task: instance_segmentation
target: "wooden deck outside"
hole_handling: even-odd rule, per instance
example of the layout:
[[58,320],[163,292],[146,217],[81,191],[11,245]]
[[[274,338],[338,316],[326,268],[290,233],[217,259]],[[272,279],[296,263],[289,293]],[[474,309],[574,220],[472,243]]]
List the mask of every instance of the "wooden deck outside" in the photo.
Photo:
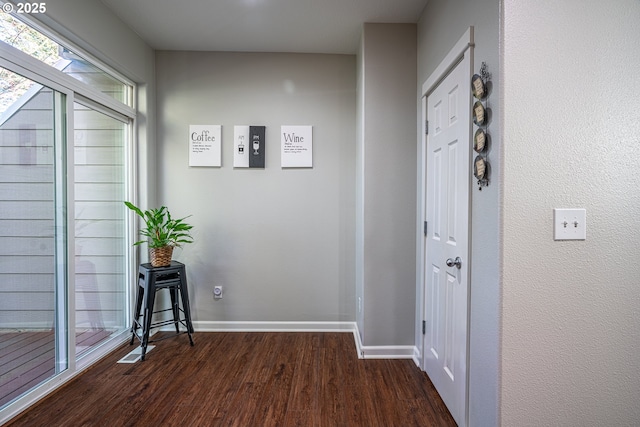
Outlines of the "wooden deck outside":
[[[55,341],[54,330],[38,332],[0,332],[0,407],[42,382],[55,375]],[[81,352],[111,335],[111,331],[101,329],[79,331],[76,336],[76,352]]]

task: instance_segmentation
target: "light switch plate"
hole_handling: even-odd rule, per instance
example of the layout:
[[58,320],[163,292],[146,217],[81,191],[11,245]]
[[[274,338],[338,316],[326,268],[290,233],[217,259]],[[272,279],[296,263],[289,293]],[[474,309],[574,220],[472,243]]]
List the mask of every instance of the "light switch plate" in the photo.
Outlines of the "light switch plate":
[[554,211],[554,240],[586,240],[586,209],[560,209],[556,208]]

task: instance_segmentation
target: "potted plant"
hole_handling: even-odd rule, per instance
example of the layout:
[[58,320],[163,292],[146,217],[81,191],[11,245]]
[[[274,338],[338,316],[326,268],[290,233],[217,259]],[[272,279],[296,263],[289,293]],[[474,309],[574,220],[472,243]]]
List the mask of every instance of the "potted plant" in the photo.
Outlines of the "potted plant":
[[166,205],[156,209],[150,209],[143,211],[128,201],[124,201],[125,205],[143,219],[145,227],[140,230],[140,235],[147,237],[147,240],[141,240],[134,243],[134,245],[139,245],[146,242],[149,248],[149,256],[152,266],[156,267],[167,266],[171,263],[173,248],[186,243],[192,243],[193,239],[189,231],[194,227],[184,222],[187,217],[177,219],[173,219]]

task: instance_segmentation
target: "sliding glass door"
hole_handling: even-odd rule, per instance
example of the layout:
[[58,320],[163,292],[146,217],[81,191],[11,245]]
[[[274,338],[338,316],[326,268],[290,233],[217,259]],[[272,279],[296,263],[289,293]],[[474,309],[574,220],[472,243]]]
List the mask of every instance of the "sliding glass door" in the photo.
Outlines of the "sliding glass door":
[[128,247],[126,237],[125,211],[123,201],[126,197],[126,149],[128,145],[128,119],[106,111],[100,111],[89,103],[75,102],[74,107],[74,170],[75,250],[75,300],[76,354],[80,356],[110,337],[128,328],[128,294],[126,286],[126,255]]
[[68,365],[67,348],[67,313],[66,258],[67,236],[65,210],[66,188],[66,95],[5,69],[0,68],[0,185],[0,407],[18,396],[66,369]]
[[134,170],[132,166],[133,86],[78,54],[4,13],[0,18],[0,173],[0,425],[4,414],[22,407],[60,384],[125,339],[130,325],[131,287],[130,237],[124,200],[130,199]]

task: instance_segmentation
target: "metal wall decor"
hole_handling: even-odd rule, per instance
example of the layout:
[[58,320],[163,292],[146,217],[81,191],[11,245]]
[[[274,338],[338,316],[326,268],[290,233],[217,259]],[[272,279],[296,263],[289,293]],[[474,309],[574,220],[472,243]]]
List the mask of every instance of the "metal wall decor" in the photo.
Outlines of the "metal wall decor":
[[486,114],[484,106],[481,101],[476,101],[473,106],[473,122],[478,126],[482,126],[485,124],[486,120]]
[[474,161],[474,174],[479,181],[488,179],[487,178],[487,164],[485,159],[480,155],[477,155]]
[[473,149],[478,154],[474,160],[473,165],[474,176],[476,177],[479,190],[489,185],[489,176],[490,166],[487,157],[490,139],[488,129],[491,117],[491,111],[488,106],[489,102],[488,98],[490,90],[490,74],[487,70],[487,65],[483,61],[479,74],[474,74],[471,80],[471,89],[473,97],[477,100],[473,105],[472,110],[473,123],[477,128],[474,134],[473,143]]
[[477,153],[481,153],[485,150],[486,146],[487,136],[485,132],[482,128],[480,128],[476,130],[474,137],[474,144],[473,148]]
[[475,98],[480,99],[484,99],[486,92],[486,87],[484,82],[481,76],[477,74],[473,74],[475,75],[472,78],[472,93]]

